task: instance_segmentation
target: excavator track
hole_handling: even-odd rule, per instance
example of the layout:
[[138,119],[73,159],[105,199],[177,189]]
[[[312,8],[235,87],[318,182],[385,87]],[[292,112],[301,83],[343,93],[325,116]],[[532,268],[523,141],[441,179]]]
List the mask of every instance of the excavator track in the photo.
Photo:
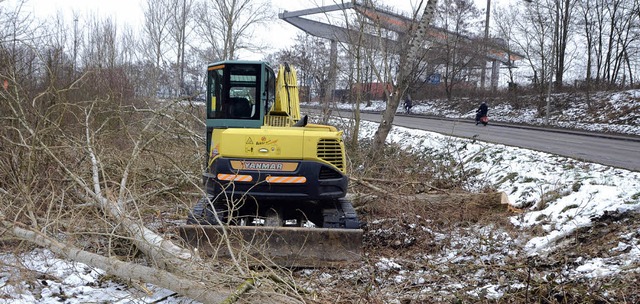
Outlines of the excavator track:
[[[209,200],[203,198],[194,207],[187,220],[187,225],[179,227],[179,235],[191,246],[208,256],[219,258],[232,257],[252,265],[276,265],[286,267],[337,267],[360,261],[362,254],[362,241],[363,231],[350,202],[345,199],[339,199],[333,208],[324,208],[322,212],[324,222],[321,228],[311,227],[217,225],[211,207],[217,204],[206,205]],[[219,222],[228,220],[222,212],[216,207]]]

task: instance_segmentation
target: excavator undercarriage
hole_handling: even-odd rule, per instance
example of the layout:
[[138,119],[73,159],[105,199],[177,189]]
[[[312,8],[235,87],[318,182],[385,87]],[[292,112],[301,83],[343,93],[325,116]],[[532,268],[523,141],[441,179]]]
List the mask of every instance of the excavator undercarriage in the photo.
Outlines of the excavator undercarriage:
[[[362,232],[359,228],[360,224],[351,204],[346,199],[339,199],[336,204],[329,203],[303,202],[285,204],[269,203],[245,203],[241,206],[230,208],[216,205],[211,198],[202,198],[196,205],[186,221],[188,225],[181,227],[180,234],[188,243],[208,255],[220,257],[242,256],[250,264],[272,263],[287,267],[335,267],[345,264],[359,261],[361,256]],[[257,206],[265,206],[266,212],[259,212]],[[236,213],[230,217],[227,213],[231,208]],[[299,208],[292,208],[295,204]],[[308,212],[309,216],[303,210]]]

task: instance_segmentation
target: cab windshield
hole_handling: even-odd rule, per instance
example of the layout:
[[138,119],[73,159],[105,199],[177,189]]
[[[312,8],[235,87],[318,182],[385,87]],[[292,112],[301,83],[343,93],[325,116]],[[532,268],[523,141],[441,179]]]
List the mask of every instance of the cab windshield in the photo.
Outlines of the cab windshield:
[[260,77],[260,65],[256,64],[248,64],[244,65],[222,65],[210,67],[208,73],[208,79],[209,105],[208,118],[223,119],[248,119],[255,120],[260,119],[260,111],[259,107],[260,101],[259,91]]

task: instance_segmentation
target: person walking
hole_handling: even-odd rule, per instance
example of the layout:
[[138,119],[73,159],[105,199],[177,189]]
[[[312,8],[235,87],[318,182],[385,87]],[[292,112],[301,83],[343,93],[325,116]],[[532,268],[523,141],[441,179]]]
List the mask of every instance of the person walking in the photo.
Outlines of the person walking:
[[477,125],[481,122],[481,118],[487,116],[488,112],[488,107],[485,101],[483,101],[479,107],[476,112],[476,118],[475,116],[476,125]]
[[410,113],[412,106],[412,102],[411,98],[409,94],[407,94],[404,101],[404,107],[407,114],[411,114]]

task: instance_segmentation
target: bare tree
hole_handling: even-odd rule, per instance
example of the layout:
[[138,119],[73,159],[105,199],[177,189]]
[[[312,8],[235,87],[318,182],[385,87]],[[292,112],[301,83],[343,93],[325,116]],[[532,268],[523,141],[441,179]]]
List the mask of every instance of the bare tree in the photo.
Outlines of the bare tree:
[[[36,37],[41,37],[41,27],[33,17],[26,12],[25,8],[26,0],[19,0],[11,8],[8,4],[0,6],[0,25],[3,29],[0,33],[0,71],[6,75],[10,75],[12,70],[18,71],[15,81],[22,86],[30,88],[39,86],[39,77],[43,75],[44,71],[38,63],[42,63],[39,59],[34,56],[32,52],[26,52],[24,42],[35,44]],[[10,79],[5,78],[1,81],[11,84]]]
[[574,32],[574,18],[572,12],[575,11],[575,0],[556,1],[557,8],[556,12],[557,26],[556,31],[557,43],[555,56],[557,56],[555,60],[556,64],[555,69],[556,87],[563,85],[565,73],[567,69],[567,61],[568,45]]
[[169,48],[169,25],[172,14],[169,10],[169,0],[147,0],[145,4],[144,13],[144,34],[142,50],[144,54],[151,62],[154,69],[152,73],[148,73],[148,77],[152,82],[151,89],[151,93],[154,97],[158,93],[161,79],[163,63]]
[[326,96],[332,93],[328,92],[329,72],[330,66],[329,55],[330,51],[325,39],[311,36],[305,34],[301,34],[296,37],[296,43],[289,49],[282,50],[274,55],[272,61],[273,66],[283,62],[288,62],[294,65],[298,71],[300,86],[303,90],[303,95],[300,100],[306,101],[310,101],[313,97],[323,100]]
[[[364,102],[370,103],[375,80],[376,93],[380,93],[379,89],[382,89],[384,95],[383,99],[387,101],[393,97],[394,87],[400,48],[394,41],[405,41],[397,37],[410,33],[397,33],[389,30],[382,24],[382,20],[361,14],[351,17],[347,12],[343,12],[343,18],[347,29],[348,39],[343,45],[346,61],[342,66],[348,67],[347,78],[349,95],[354,103],[354,117],[353,126],[350,130],[352,148],[357,149],[359,139],[358,132],[360,125],[360,106]],[[370,7],[380,7],[381,4],[374,1],[365,1],[361,4]],[[384,9],[393,10],[389,6]]]
[[[633,66],[637,64],[636,56],[630,56],[638,47],[638,2],[625,0],[609,1],[600,1],[543,0],[539,1],[526,1],[530,4],[514,5],[510,6],[512,24],[514,36],[513,42],[525,56],[532,73],[532,82],[540,88],[541,92],[545,90],[545,82],[553,82],[557,88],[567,82],[566,75],[584,75],[586,86],[591,87],[595,84],[608,85],[622,85],[633,81],[635,70]],[[496,16],[501,18],[506,14]]]
[[611,84],[618,84],[625,86],[627,82],[627,77],[633,79],[633,73],[630,62],[631,58],[630,54],[632,44],[638,42],[638,22],[640,19],[638,12],[640,8],[638,1],[629,2],[620,0],[609,3],[606,9],[610,21],[608,37],[608,49],[606,53],[604,69],[605,74],[604,78]]
[[207,48],[211,50],[215,60],[225,60],[236,59],[238,55],[238,51],[245,49],[250,50],[255,50],[259,46],[252,40],[254,28],[274,19],[274,15],[270,3],[262,0],[200,0],[197,5],[196,30],[199,36],[205,39],[207,43]]
[[441,6],[442,13],[437,16],[440,16],[439,25],[443,27],[444,42],[443,46],[436,48],[442,50],[442,54],[440,59],[445,63],[443,64],[445,89],[448,99],[452,99],[455,86],[468,80],[472,74],[473,68],[477,65],[478,57],[485,54],[478,55],[477,47],[471,43],[467,37],[471,35],[471,28],[474,26],[473,21],[478,19],[480,13],[473,2],[465,0],[455,0],[451,1],[445,1]]
[[[366,81],[366,75],[361,74],[363,70],[367,70],[369,69],[362,69],[365,62],[365,57],[366,47],[373,47],[369,45],[365,45],[364,40],[366,21],[364,17],[358,14],[353,26],[350,22],[346,23],[348,30],[352,27],[357,28],[357,35],[354,37],[349,37],[349,43],[347,49],[348,57],[353,59],[349,65],[349,95],[356,94],[352,98],[354,105],[354,125],[351,129],[351,141],[352,149],[357,150],[359,138],[358,135],[360,127],[360,109],[363,99],[363,86]],[[345,20],[349,21],[349,19],[345,12]]]
[[579,26],[581,23],[586,45],[586,56],[585,79],[586,99],[587,105],[589,109],[592,109],[592,103],[590,97],[590,93],[592,84],[593,72],[593,63],[597,29],[595,21],[598,15],[596,10],[592,8],[599,6],[598,1],[585,1],[578,5],[578,12],[580,17],[578,21]]
[[87,24],[86,41],[82,56],[83,62],[83,66],[85,69],[91,67],[106,68],[113,69],[118,65],[117,58],[119,46],[118,47],[117,27],[116,22],[110,18],[105,19],[95,16],[88,18]]
[[[513,50],[517,49],[516,31],[513,25],[515,24],[518,17],[515,13],[515,10],[495,10],[495,20],[497,36],[498,37],[504,40],[504,44],[509,50]],[[514,76],[515,62],[512,61],[511,56],[509,56],[510,61],[508,67],[507,65],[508,70],[509,82],[510,85],[516,85],[516,80]]]
[[170,20],[170,33],[177,47],[176,50],[176,58],[175,67],[177,78],[176,89],[178,96],[185,94],[185,85],[184,81],[185,77],[185,67],[186,47],[190,30],[189,24],[192,20],[192,12],[195,0],[172,0],[169,4],[170,6],[168,11],[172,17]]
[[304,34],[298,34],[292,47],[284,49],[270,56],[267,60],[274,67],[283,62],[287,62],[295,66],[298,72],[299,87],[301,88],[301,101],[311,101],[313,96],[317,97],[325,95],[325,86],[328,76],[329,62],[328,58],[329,51],[323,39]]

